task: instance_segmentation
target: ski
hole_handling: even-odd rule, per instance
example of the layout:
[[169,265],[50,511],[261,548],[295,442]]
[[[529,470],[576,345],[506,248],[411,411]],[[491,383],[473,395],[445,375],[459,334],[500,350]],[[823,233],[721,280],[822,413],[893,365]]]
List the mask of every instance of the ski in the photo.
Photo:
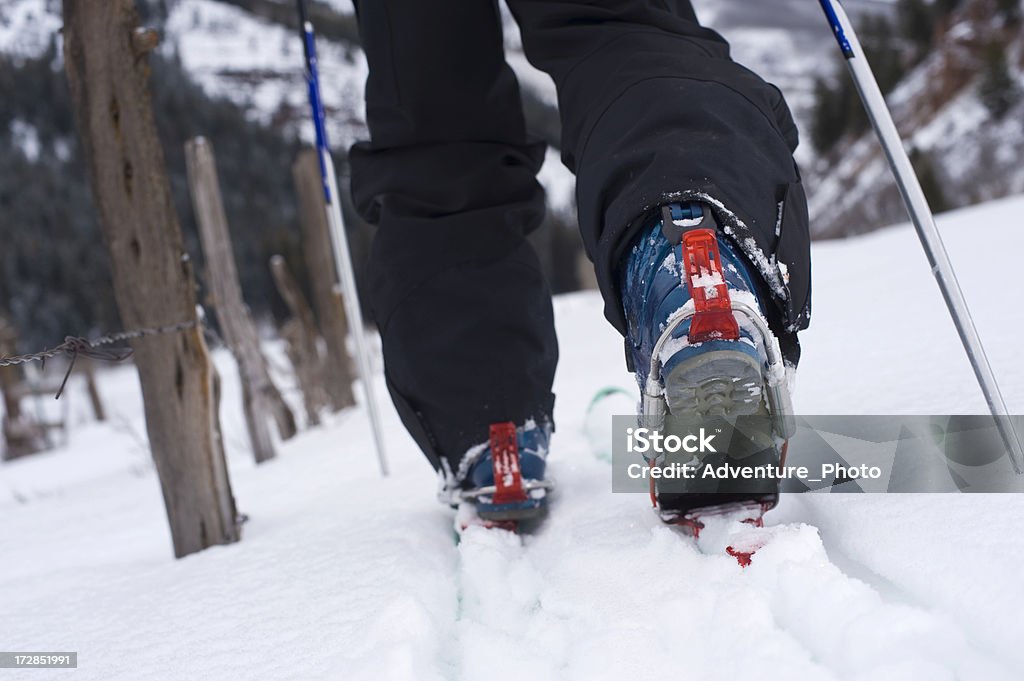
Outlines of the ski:
[[775,504],[769,501],[751,501],[743,503],[732,503],[695,509],[683,514],[659,511],[662,521],[694,540],[699,550],[708,554],[724,553],[734,558],[741,568],[751,566],[755,553],[766,545],[772,536],[772,530],[764,525],[764,516]]
[[538,462],[543,463],[535,454],[536,442],[530,442],[530,438],[544,433],[546,446],[546,431],[542,432],[534,424],[521,430],[511,421],[491,424],[486,448],[473,469],[478,473],[475,486],[453,492],[450,500],[457,509],[454,524],[456,535],[461,536],[469,527],[480,527],[518,533],[527,527],[532,528],[545,517],[548,492],[553,488],[553,482],[543,478],[543,468],[538,469]]
[[[652,508],[663,523],[691,540],[701,552],[710,555],[727,555],[735,559],[740,567],[748,567],[753,563],[755,554],[769,542],[776,530],[765,525],[764,516],[777,504],[777,494],[766,494],[751,500],[730,500],[717,504],[704,505],[681,511],[660,507],[653,476],[649,492]],[[597,459],[608,463],[612,462],[610,447],[611,437],[610,423],[613,416],[626,414],[636,399],[627,391],[618,387],[607,387],[597,391],[589,403],[584,423],[584,430],[592,455]]]
[[462,502],[457,506],[453,524],[453,528],[457,544],[463,535],[471,528],[478,527],[490,530],[498,530],[518,534],[520,530],[520,522],[516,520],[493,520],[481,518],[474,503],[470,502]]

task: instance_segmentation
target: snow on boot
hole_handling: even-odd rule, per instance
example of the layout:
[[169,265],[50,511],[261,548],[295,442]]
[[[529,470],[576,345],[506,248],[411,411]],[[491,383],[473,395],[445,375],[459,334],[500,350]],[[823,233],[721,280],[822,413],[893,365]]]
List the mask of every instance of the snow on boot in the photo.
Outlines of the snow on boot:
[[[621,289],[628,326],[627,348],[642,394],[640,425],[668,436],[714,432],[716,445],[700,451],[650,456],[651,465],[694,465],[698,472],[728,464],[749,467],[777,466],[794,425],[779,342],[769,329],[750,266],[718,228],[711,208],[704,203],[668,204],[641,234],[628,257]],[[684,523],[698,521],[700,513],[714,513],[747,505],[762,513],[777,503],[778,481],[773,477],[754,481],[697,477],[693,479],[652,482],[652,497],[666,521]]]
[[546,460],[552,428],[548,420],[540,424],[533,420],[529,420],[519,428],[512,422],[491,424],[488,441],[470,449],[460,467],[462,487],[453,494],[453,502],[460,505],[456,529],[462,529],[471,524],[482,524],[516,531],[519,521],[539,519],[546,512],[548,492],[553,484],[545,478]]

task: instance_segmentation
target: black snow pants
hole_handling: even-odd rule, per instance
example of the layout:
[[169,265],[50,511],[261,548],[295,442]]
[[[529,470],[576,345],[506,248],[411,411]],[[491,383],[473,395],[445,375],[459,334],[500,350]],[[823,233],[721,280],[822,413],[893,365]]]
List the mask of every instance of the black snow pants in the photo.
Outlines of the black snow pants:
[[[487,439],[489,423],[550,416],[554,399],[551,389],[558,353],[549,290],[526,235],[541,223],[546,199],[535,177],[546,149],[526,134],[517,80],[504,58],[501,21],[497,0],[357,0],[358,22],[369,68],[365,100],[370,139],[351,148],[352,191],[358,212],[379,227],[371,249],[366,286],[382,339],[388,386],[402,420],[436,469],[456,470],[467,448]],[[712,199],[722,224],[759,274],[771,321],[791,362],[798,360],[796,333],[809,321],[810,275],[807,205],[793,156],[798,134],[781,92],[729,58],[729,45],[715,32],[700,26],[688,0],[507,0],[521,30],[527,58],[556,82],[562,129],[562,160],[577,177],[578,216],[586,251],[595,267],[608,321],[626,333],[616,274],[633,237],[659,205],[679,197]]]

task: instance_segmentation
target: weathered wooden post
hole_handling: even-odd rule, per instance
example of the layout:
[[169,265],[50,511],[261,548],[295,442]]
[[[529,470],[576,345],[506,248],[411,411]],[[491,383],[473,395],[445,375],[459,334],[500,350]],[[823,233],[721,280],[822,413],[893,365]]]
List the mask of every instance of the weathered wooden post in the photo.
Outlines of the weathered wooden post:
[[317,152],[311,148],[300,153],[293,167],[294,182],[298,193],[304,258],[310,275],[313,300],[321,334],[326,344],[326,385],[332,408],[338,410],[355,405],[351,387],[353,378],[346,342],[347,336],[347,324],[340,292],[336,288],[337,277],[326,214],[325,199]]
[[[269,262],[277,289],[289,309],[291,317],[281,330],[287,344],[287,354],[295,370],[296,376],[303,393],[308,425],[320,424],[320,410],[328,404],[328,396],[324,387],[324,362],[318,346],[319,336],[312,311],[303,294],[290,272],[284,257],[275,254]],[[351,383],[348,387],[351,396]]]
[[89,399],[95,418],[98,423],[107,421],[106,412],[98,387],[95,375],[95,366],[93,360],[87,357],[78,357],[77,364],[85,379],[86,388]]
[[294,416],[270,377],[260,344],[257,328],[244,301],[231,243],[228,224],[221,196],[212,146],[201,136],[186,142],[186,162],[190,192],[208,272],[207,279],[213,293],[217,315],[226,342],[237,362],[243,391],[243,406],[255,460],[260,463],[273,458],[276,452],[267,422],[270,417],[275,418],[281,439],[289,439],[297,433]]
[[122,322],[130,329],[194,322],[195,328],[133,340],[144,402],[148,437],[164,497],[176,557],[180,557],[214,545],[238,541],[240,532],[219,433],[214,371],[197,317],[194,277],[172,202],[164,158],[157,136],[147,82],[149,71],[146,55],[155,43],[151,32],[140,31],[134,0],[64,0],[64,61],[77,125],[89,165],[94,197],[105,242],[110,252],[114,290]]
[[[21,410],[21,400],[24,383],[22,375],[22,367],[16,366],[0,367],[0,396],[5,410],[0,428],[3,438],[3,446],[1,460],[9,460],[37,452],[45,448],[44,431],[26,417]],[[0,357],[17,354],[17,335],[14,328],[4,317],[0,315]]]

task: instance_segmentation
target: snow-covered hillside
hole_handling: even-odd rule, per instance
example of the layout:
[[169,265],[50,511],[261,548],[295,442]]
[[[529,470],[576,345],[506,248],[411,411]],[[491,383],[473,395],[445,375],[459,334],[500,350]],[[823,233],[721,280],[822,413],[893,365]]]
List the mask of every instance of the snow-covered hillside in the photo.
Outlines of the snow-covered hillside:
[[[167,0],[159,5],[168,11],[160,50],[165,54],[179,56],[186,70],[210,95],[225,97],[242,106],[254,119],[290,123],[308,140],[313,134],[307,122],[305,83],[302,76],[302,51],[294,30],[253,14],[234,3],[215,0]],[[809,120],[814,76],[829,74],[835,47],[828,39],[829,30],[816,3],[799,0],[775,0],[770,6],[739,0],[695,0],[701,20],[719,31],[732,43],[734,57],[782,88],[802,129]],[[320,37],[318,41],[325,103],[332,144],[341,149],[366,136],[363,90],[367,71],[365,59],[358,46]],[[61,23],[59,0],[5,0],[0,3],[0,52],[35,57],[56,39]],[[552,107],[557,103],[552,79],[530,66],[522,50],[518,29],[503,2],[507,58],[518,75],[525,92]],[[571,215],[573,179],[552,152],[540,181],[548,188],[553,208],[562,215]],[[865,12],[888,12],[892,3],[881,0],[848,0],[846,4],[854,17]],[[340,14],[352,14],[351,0],[331,0],[325,3]],[[802,165],[814,162],[813,149],[805,142],[797,155]]]
[[[68,448],[0,465],[0,639],[6,649],[79,651],[78,679],[343,679],[349,680],[734,679],[1017,680],[1024,663],[1018,628],[1024,597],[1021,495],[807,495],[787,497],[767,519],[776,536],[745,570],[729,557],[707,554],[656,519],[643,495],[612,495],[610,467],[592,456],[581,433],[586,405],[594,391],[609,384],[633,387],[622,366],[621,339],[601,320],[601,302],[592,294],[575,294],[555,301],[562,358],[556,381],[558,430],[550,469],[559,484],[547,524],[521,544],[505,534],[471,531],[457,547],[452,540],[451,514],[434,501],[435,478],[387,405],[384,424],[394,475],[379,480],[364,412],[352,409],[282,446],[281,458],[256,469],[247,452],[235,371],[223,350],[216,356],[225,384],[222,418],[234,490],[240,509],[250,516],[242,542],[173,561],[158,483],[148,458],[137,381],[130,366],[104,371],[99,384],[113,416],[108,426],[88,423],[80,384],[70,391],[73,430]],[[796,403],[801,413],[972,413],[985,408],[911,229],[904,225],[863,238],[815,246],[815,319],[806,335]],[[1024,311],[1015,304],[1024,197],[950,214],[940,222],[1012,411],[1024,412],[1024,365],[1019,360]],[[980,234],[990,246],[980,255],[975,246]]]
[[[809,128],[814,102],[814,80],[819,77],[830,77],[832,68],[836,63],[836,46],[819,4],[802,0],[777,0],[753,3],[748,1],[730,2],[719,0],[692,0],[702,22],[718,31],[730,42],[733,58],[779,87],[786,97],[802,135],[802,142],[797,154],[797,161],[803,166],[815,163],[816,155],[809,138]],[[843,5],[855,22],[866,14],[892,15],[893,2],[885,0],[846,0]]]
[[[309,138],[313,133],[307,130],[307,96],[303,70],[302,46],[295,31],[255,15],[231,3],[212,0],[171,0],[160,5],[167,9],[167,17],[159,27],[162,31],[161,50],[163,54],[180,58],[187,72],[210,96],[225,97],[245,108],[252,117],[266,122],[279,115],[292,122]],[[332,143],[342,148],[365,136],[363,92],[367,69],[363,54],[357,47],[321,38],[318,42],[323,91]],[[61,4],[58,0],[6,0],[0,4],[0,52],[26,57],[39,55],[54,41],[60,48]],[[339,11],[351,11],[351,3],[338,0],[331,5]]]
[[51,43],[63,24],[60,12],[60,3],[53,0],[7,0],[0,4],[0,53],[9,54],[20,57],[33,57],[43,53]]
[[[946,207],[959,207],[1024,192],[1024,106],[1024,25],[1007,26],[982,2],[967,3],[964,9],[953,15],[953,23],[934,52],[906,77],[887,98],[908,151],[917,151],[928,164],[918,163],[919,172],[929,171]],[[876,225],[887,224],[905,215],[903,205],[881,149],[872,132],[868,132],[855,139],[845,140],[831,157],[809,165],[807,176],[814,234],[833,237],[869,231]],[[1007,96],[1017,100],[1001,117],[995,116],[986,106],[980,93],[991,49],[997,39],[1006,42]]]
[[[311,140],[312,130],[305,123],[308,116],[307,90],[303,73],[304,65],[303,49],[294,30],[257,17],[234,5],[206,0],[179,0],[172,4],[164,29],[167,37],[162,48],[167,53],[179,56],[187,72],[211,95],[227,97],[264,121],[280,115],[286,120],[294,120],[306,138]],[[357,140],[366,137],[363,91],[367,73],[366,61],[361,50],[320,38],[318,42],[318,56],[331,142],[339,148],[346,148]]]

